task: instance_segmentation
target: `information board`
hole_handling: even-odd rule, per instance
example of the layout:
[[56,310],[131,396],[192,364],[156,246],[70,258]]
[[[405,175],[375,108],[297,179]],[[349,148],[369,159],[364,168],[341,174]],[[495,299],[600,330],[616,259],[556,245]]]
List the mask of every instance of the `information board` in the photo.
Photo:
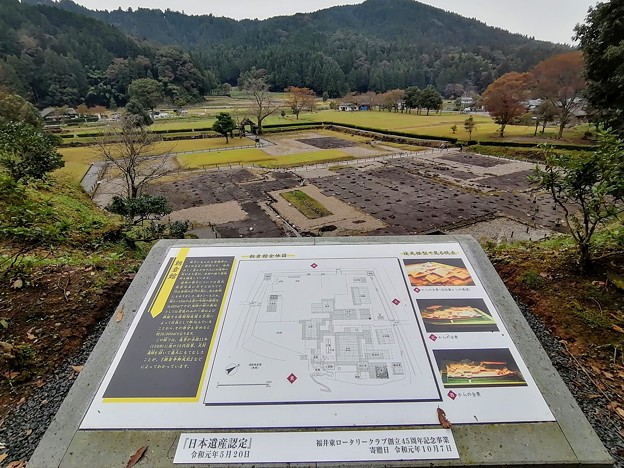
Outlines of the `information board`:
[[555,421],[553,416],[517,350],[483,284],[458,243],[425,244],[195,247],[170,249],[88,411],[80,429],[206,429],[438,425],[438,408],[442,408],[453,424]]

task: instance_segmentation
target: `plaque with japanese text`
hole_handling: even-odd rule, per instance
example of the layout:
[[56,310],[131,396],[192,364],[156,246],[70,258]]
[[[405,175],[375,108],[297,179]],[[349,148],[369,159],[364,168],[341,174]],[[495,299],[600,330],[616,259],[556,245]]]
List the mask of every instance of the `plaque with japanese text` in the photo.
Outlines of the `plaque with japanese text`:
[[81,429],[171,429],[194,430],[216,429],[381,427],[439,425],[437,409],[442,407],[453,424],[474,424],[554,421],[554,417],[509,334],[501,314],[465,252],[457,241],[426,244],[203,246],[169,249],[81,425]]
[[230,257],[207,257],[203,258],[185,257],[185,251],[168,261],[166,271],[158,283],[145,309],[104,394],[104,399],[197,399],[212,339],[234,258]]

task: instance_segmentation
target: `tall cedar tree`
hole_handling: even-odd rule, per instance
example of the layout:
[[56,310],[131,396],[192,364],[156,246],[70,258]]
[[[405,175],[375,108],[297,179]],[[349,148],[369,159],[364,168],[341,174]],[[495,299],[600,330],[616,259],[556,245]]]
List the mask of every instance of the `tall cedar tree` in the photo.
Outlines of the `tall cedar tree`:
[[512,123],[514,119],[522,115],[526,112],[526,107],[525,102],[529,95],[528,86],[529,75],[515,72],[511,72],[502,76],[489,86],[482,95],[482,102],[486,109],[494,119],[496,123],[500,125],[500,136],[504,137],[505,128],[508,124]]
[[558,55],[539,63],[532,71],[533,83],[535,96],[548,100],[558,110],[559,126],[559,139],[563,136],[564,129],[571,121],[576,111],[582,108],[582,102],[581,97],[586,85],[583,75],[584,64],[582,52],[576,51],[570,53]]
[[594,8],[589,9],[585,24],[577,26],[576,31],[585,62],[585,76],[587,80],[587,88],[584,94],[593,108],[597,110],[597,120],[616,130],[620,135],[624,135],[624,66],[624,28],[621,21],[624,16],[624,2],[620,1],[599,2]]

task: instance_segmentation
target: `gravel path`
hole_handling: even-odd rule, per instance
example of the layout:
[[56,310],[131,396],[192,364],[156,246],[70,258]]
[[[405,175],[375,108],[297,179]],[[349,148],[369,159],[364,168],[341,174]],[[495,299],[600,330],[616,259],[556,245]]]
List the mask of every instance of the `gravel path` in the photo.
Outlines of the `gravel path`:
[[[50,377],[45,385],[39,389],[22,405],[9,414],[0,429],[0,442],[6,444],[10,456],[5,460],[5,464],[14,460],[25,460],[30,457],[75,380],[75,373],[71,366],[84,364],[108,322],[108,318],[99,324],[93,334],[89,336],[79,353],[62,366]],[[535,316],[527,307],[520,303],[519,307],[558,371],[574,396],[600,438],[616,461],[615,467],[624,468],[624,445],[620,432],[624,433],[624,423],[606,408],[607,401],[603,398],[587,398],[587,395],[595,395],[600,393],[584,375],[556,337],[551,334],[539,317]]]

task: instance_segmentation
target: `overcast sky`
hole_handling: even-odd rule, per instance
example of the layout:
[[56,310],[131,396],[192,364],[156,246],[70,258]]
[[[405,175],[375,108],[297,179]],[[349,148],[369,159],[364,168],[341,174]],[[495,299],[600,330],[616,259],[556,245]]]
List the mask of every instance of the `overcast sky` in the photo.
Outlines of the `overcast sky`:
[[[596,0],[420,0],[424,3],[457,13],[467,17],[473,17],[490,25],[501,27],[510,31],[553,42],[572,43],[573,29],[576,24],[584,20],[588,7],[596,4]],[[362,3],[362,0],[234,0],[227,1],[207,0],[189,0],[173,3],[168,0],[73,0],[91,9],[109,9],[137,7],[179,10],[189,14],[210,14],[238,19],[249,18],[263,19],[274,16],[314,11],[337,5]]]

